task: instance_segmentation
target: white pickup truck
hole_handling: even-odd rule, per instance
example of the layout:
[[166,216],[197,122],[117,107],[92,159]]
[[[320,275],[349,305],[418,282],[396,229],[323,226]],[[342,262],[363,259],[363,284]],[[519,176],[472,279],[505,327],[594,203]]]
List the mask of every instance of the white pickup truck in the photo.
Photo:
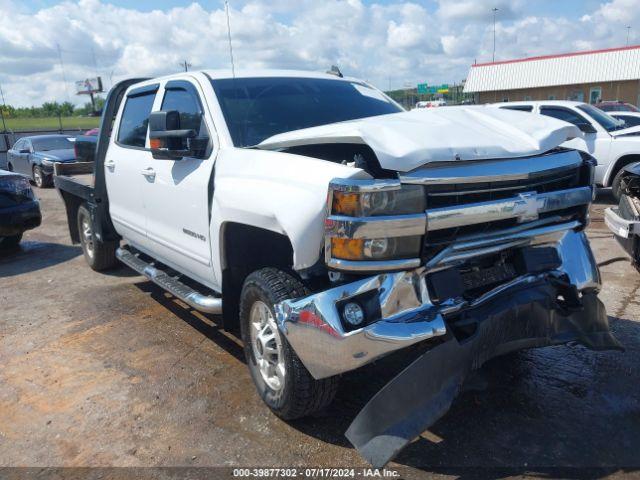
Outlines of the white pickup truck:
[[501,108],[535,113],[559,119],[575,125],[584,133],[562,145],[580,150],[588,153],[594,157],[597,163],[595,171],[595,183],[600,186],[612,188],[612,193],[616,200],[620,199],[621,192],[620,188],[624,167],[640,161],[640,126],[630,126],[592,105],[580,102],[572,101],[550,100],[546,101],[528,101],[500,103],[495,105]]
[[366,82],[325,74],[284,71],[263,71],[231,76],[226,72],[203,71],[153,79],[124,81],[113,88],[105,105],[94,163],[56,166],[55,183],[66,205],[72,241],[81,242],[88,264],[97,271],[113,266],[117,258],[197,310],[220,315],[226,329],[241,331],[247,362],[260,397],[284,420],[303,416],[329,405],[336,391],[340,375],[410,346],[418,357],[363,408],[345,435],[373,465],[383,465],[446,412],[467,374],[491,357],[520,349],[577,341],[596,350],[621,348],[610,332],[604,307],[597,297],[601,279],[584,231],[593,194],[594,161],[589,155],[557,146],[581,133],[576,127],[553,119],[486,107],[453,107],[407,112]]

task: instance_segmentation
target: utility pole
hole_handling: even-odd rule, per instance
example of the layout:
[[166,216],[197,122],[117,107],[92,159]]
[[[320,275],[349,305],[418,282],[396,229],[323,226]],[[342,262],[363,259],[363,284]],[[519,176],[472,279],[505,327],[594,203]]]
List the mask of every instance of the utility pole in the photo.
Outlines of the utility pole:
[[631,26],[626,26],[627,31],[626,44],[628,47],[629,45],[629,38],[630,30]]
[[229,5],[227,0],[225,0],[225,10],[227,25],[228,40],[230,59],[232,72],[232,76],[235,80],[235,68],[233,52],[230,22]]
[[496,39],[496,14],[498,10],[495,6],[492,10],[493,14],[493,49],[492,62],[495,62]]
[[[3,129],[4,133],[5,132],[7,131],[4,116],[3,108],[0,108],[0,117],[2,121]],[[6,105],[3,92],[1,85],[0,86],[0,96],[2,99],[2,107],[5,107]]]
[[186,59],[184,61],[180,63],[180,66],[184,68],[184,71],[187,72],[188,70],[188,68],[192,66],[190,63],[188,63]]

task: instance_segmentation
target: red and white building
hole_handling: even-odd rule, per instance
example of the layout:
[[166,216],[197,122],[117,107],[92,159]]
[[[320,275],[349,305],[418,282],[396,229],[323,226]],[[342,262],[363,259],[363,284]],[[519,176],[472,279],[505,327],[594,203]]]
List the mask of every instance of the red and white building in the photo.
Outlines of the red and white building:
[[640,45],[626,47],[534,57],[472,65],[465,83],[464,93],[475,93],[476,103],[489,103],[507,101],[538,100],[573,100],[594,103],[599,101],[618,100],[636,105],[640,104]]

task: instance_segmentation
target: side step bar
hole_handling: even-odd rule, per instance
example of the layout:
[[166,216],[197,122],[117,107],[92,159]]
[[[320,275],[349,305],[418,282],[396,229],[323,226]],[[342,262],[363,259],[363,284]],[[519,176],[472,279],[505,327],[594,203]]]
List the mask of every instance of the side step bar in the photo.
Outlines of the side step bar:
[[181,282],[176,278],[172,277],[165,272],[144,261],[126,248],[118,248],[116,251],[116,257],[123,263],[159,286],[195,309],[206,313],[215,314],[222,314],[222,299],[218,297],[204,295]]

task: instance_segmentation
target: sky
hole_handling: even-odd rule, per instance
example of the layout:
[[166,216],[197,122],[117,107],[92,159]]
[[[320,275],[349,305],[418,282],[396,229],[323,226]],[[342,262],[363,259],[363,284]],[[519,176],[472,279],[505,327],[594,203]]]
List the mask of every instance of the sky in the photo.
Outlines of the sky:
[[[625,46],[629,33],[629,44],[640,44],[640,0],[433,0],[413,1],[391,0],[229,0],[232,41],[236,69],[279,68],[324,71],[337,64],[345,75],[363,78],[385,91],[425,82],[431,84],[456,83],[465,78],[471,64],[491,61],[493,50],[493,8],[497,8],[495,59],[501,60],[575,51]],[[181,71],[180,63],[187,59],[194,69],[230,69],[226,19],[223,0],[184,2],[173,0],[65,0],[0,0],[0,85],[6,103],[16,106],[29,106],[55,100],[82,104],[88,100],[75,94],[74,81],[100,75],[106,88],[123,78],[161,75]]]

